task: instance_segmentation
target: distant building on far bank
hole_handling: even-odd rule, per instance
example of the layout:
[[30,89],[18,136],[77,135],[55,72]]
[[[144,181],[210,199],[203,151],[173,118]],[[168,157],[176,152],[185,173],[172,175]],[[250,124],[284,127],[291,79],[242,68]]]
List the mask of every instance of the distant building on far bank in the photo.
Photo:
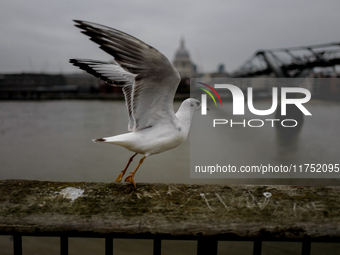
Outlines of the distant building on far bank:
[[217,70],[216,72],[204,73],[200,74],[199,78],[223,78],[230,77],[230,75],[225,69],[225,67],[223,63],[222,63],[218,65]]
[[[181,77],[181,81],[180,86],[184,85],[189,86],[190,84],[190,78],[198,77],[215,78],[229,77],[230,75],[226,72],[225,67],[223,63],[219,64],[216,71],[215,72],[207,73],[198,73],[196,69],[196,65],[192,62],[188,49],[185,47],[185,43],[184,38],[181,38],[180,45],[179,49],[175,52],[175,56],[173,62],[174,67],[177,69]],[[180,92],[181,88],[180,90],[177,92]]]
[[66,83],[69,85],[77,86],[78,90],[78,92],[85,93],[95,93],[99,91],[99,83],[98,78],[95,77],[84,72],[80,73],[64,74],[65,80],[66,78]]
[[[77,73],[63,74],[33,73],[24,73],[0,74],[0,99],[56,99],[79,98],[123,98],[122,87],[115,87],[85,72],[75,72]],[[180,44],[174,54],[173,65],[178,71],[181,77],[180,83],[178,87],[176,97],[182,97],[187,96],[190,92],[190,78],[215,77],[226,77],[228,75],[223,64],[219,65],[215,72],[207,73],[198,73],[196,66],[192,61],[189,51],[186,47],[183,36],[180,40]]]
[[181,77],[181,80],[179,86],[177,90],[178,93],[190,93],[190,78],[194,78],[196,74],[196,66],[192,63],[189,52],[186,48],[184,38],[182,37],[180,41],[180,45],[179,49],[175,52],[175,56],[173,62],[174,67],[176,68],[179,73]]
[[185,43],[184,38],[181,38],[180,44],[180,48],[176,51],[175,56],[173,63],[174,66],[178,71],[182,79],[185,78],[192,78],[196,74],[195,65],[191,62],[190,55],[188,51],[185,47]]

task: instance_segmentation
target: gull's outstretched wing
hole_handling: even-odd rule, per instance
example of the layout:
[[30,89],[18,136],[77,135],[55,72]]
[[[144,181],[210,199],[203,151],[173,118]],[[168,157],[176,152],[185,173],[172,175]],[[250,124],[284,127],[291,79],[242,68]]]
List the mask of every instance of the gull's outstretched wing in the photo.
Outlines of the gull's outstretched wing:
[[134,125],[134,119],[132,111],[131,99],[135,76],[137,76],[126,71],[121,67],[114,61],[111,63],[88,59],[70,59],[70,63],[74,65],[100,79],[113,86],[118,86],[122,87],[125,98],[126,105],[128,110],[129,118],[128,130],[132,132]]
[[84,34],[88,35],[92,41],[100,45],[100,48],[112,55],[122,68],[128,72],[136,75],[131,97],[132,115],[134,122],[133,130],[135,131],[144,129],[154,125],[159,121],[172,121],[175,117],[173,109],[173,99],[180,80],[179,74],[166,57],[157,50],[134,37],[115,29],[97,24],[83,21],[75,21]]

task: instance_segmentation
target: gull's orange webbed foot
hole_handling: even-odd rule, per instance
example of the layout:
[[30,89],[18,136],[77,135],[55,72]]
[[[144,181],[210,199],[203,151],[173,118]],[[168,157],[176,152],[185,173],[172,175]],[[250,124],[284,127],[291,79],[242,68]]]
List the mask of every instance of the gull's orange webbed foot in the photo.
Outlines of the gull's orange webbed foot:
[[125,168],[121,173],[116,179],[115,182],[119,182],[117,183],[121,182],[122,179],[126,171],[130,164],[133,160],[133,159],[137,154],[136,152],[129,160]]
[[130,175],[126,177],[125,182],[129,182],[133,184],[136,190],[136,183],[134,182],[134,178],[133,178],[136,172],[140,166],[143,162],[146,157],[145,155],[139,162],[138,166],[136,168]]
[[135,188],[136,189],[137,189],[136,184],[134,181],[133,175],[131,173],[130,175],[126,177],[125,182],[129,182],[133,184]]
[[123,172],[116,178],[115,182],[119,183],[119,181],[120,183],[124,174]]

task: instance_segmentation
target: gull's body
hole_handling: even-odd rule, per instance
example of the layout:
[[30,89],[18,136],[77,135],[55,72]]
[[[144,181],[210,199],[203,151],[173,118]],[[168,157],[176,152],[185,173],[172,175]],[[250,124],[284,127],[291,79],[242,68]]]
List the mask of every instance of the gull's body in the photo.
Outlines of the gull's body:
[[195,99],[185,99],[176,114],[173,109],[173,99],[181,77],[168,59],[157,50],[134,37],[115,29],[93,23],[81,21],[75,21],[84,34],[88,35],[90,39],[100,45],[100,48],[113,56],[115,61],[109,63],[95,60],[81,59],[71,59],[70,62],[82,69],[114,86],[121,86],[125,97],[129,118],[128,133],[92,140],[96,142],[104,142],[121,146],[135,153],[130,159],[122,173],[117,177],[116,181],[120,182],[133,158],[138,154],[144,155],[137,167],[124,181],[132,182],[136,188],[133,178],[135,173],[146,157],[155,154],[177,147],[186,139],[189,131],[193,112],[200,109],[200,102]]
[[[141,130],[137,132],[131,132],[123,134],[110,137],[102,138],[105,142],[121,146],[133,152],[147,156],[160,153],[178,146],[186,139],[189,131],[190,125],[190,121],[185,121],[187,117],[192,116],[189,112],[185,112],[186,109],[191,109],[188,107],[181,107],[178,113],[182,113],[182,115],[185,119],[181,118],[181,114],[177,114],[172,123],[163,123],[162,121],[154,126]],[[186,104],[189,102],[182,102]]]

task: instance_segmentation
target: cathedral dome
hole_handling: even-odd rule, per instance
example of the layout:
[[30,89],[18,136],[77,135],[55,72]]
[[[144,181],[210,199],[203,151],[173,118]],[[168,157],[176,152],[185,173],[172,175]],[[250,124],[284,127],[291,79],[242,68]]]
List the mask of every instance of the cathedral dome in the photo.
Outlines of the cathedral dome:
[[189,51],[185,48],[184,43],[184,38],[181,38],[180,45],[179,49],[175,52],[175,57],[173,62],[174,66],[177,70],[182,78],[189,78],[194,76],[195,72],[194,66],[190,59]]
[[175,55],[176,58],[190,58],[189,53],[185,48],[184,43],[184,39],[182,38],[180,43],[180,47],[177,51]]

